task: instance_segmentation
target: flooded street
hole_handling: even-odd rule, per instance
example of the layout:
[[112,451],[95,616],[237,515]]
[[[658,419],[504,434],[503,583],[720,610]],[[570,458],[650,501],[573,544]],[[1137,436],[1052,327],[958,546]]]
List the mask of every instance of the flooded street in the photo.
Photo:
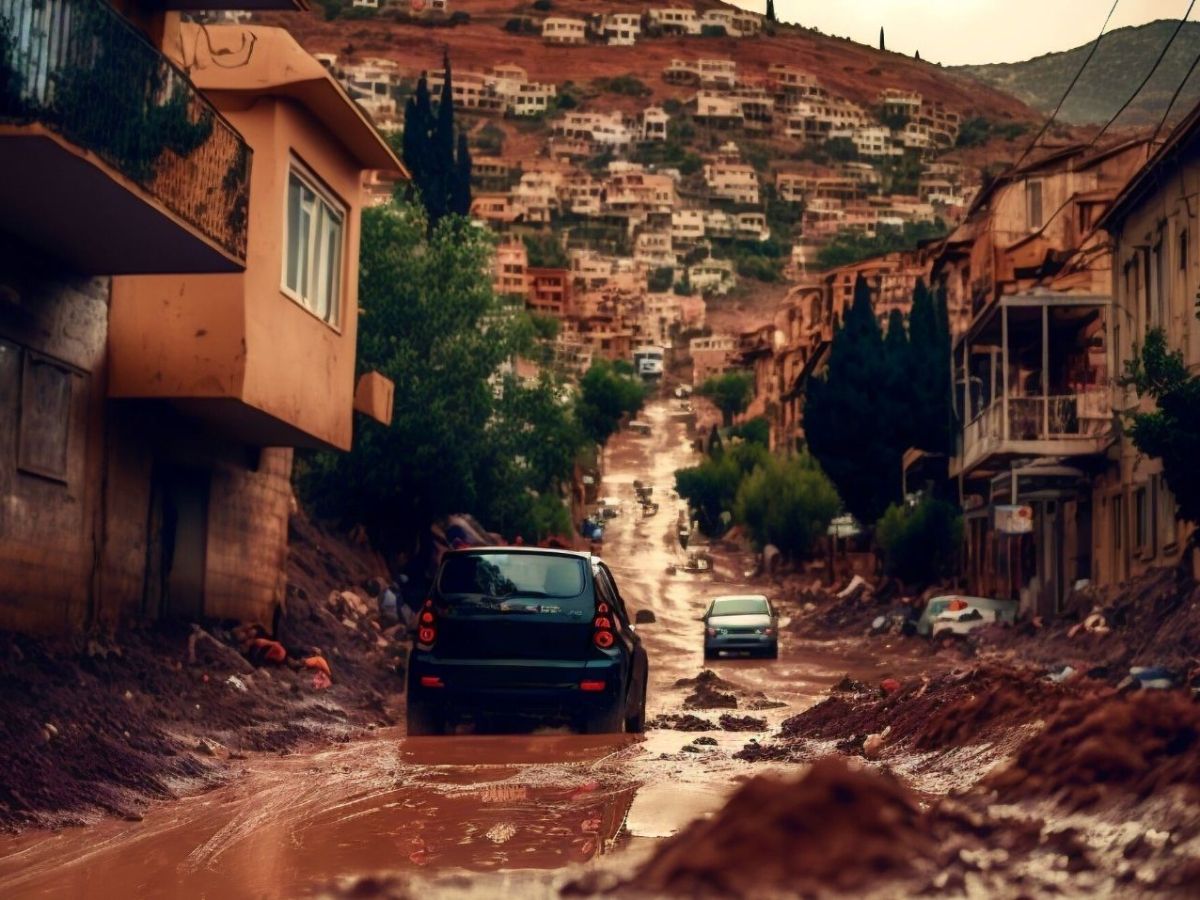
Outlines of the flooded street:
[[[523,896],[549,895],[582,865],[606,865],[622,872],[661,839],[718,807],[743,777],[775,766],[734,761],[729,754],[814,702],[846,673],[865,681],[919,669],[927,659],[897,650],[884,661],[840,642],[806,643],[785,635],[778,661],[725,659],[708,664],[731,682],[783,705],[753,713],[767,720],[763,733],[714,731],[706,753],[680,752],[697,735],[649,727],[644,737],[547,734],[406,739],[402,729],[379,729],[370,738],[307,754],[252,756],[232,781],[208,793],[150,808],[142,821],[107,821],[89,828],[30,834],[0,841],[0,895],[7,897],[111,897],[284,898],[306,893],[343,874],[382,871],[418,873],[434,880],[440,893],[487,895],[518,889]],[[711,595],[747,589],[732,569],[750,566],[750,560],[718,560],[713,574],[668,573],[686,560],[674,535],[679,502],[672,494],[673,472],[693,459],[683,418],[668,401],[647,407],[650,435],[619,434],[609,445],[602,494],[620,499],[622,512],[610,521],[603,552],[631,609],[652,609],[658,621],[639,628],[650,654],[649,718],[680,710],[689,688],[675,683],[704,669],[699,617]],[[634,479],[653,485],[659,513],[644,518],[635,500]]]

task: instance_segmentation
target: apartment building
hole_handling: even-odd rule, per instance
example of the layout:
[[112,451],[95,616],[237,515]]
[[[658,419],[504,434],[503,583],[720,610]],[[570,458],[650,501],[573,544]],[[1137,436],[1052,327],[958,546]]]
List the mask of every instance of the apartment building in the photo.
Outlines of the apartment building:
[[731,334],[720,333],[705,336],[693,337],[689,342],[689,354],[692,360],[692,384],[698,386],[710,377],[724,373],[732,367],[732,360],[738,346],[738,339]]
[[[450,78],[452,99],[456,110],[484,113],[499,113],[505,110],[505,100],[495,91],[495,78],[484,71],[454,70]],[[425,73],[428,87],[435,106],[439,103],[444,91],[447,72],[443,69],[435,69]]]
[[667,141],[669,131],[670,115],[662,108],[655,105],[644,109],[637,115],[637,136],[639,141],[646,143]]
[[641,33],[641,22],[642,18],[639,13],[620,12],[604,14],[601,21],[601,32],[609,46],[634,46]]
[[721,295],[727,293],[736,283],[736,276],[732,260],[711,258],[700,261],[688,268],[688,281],[694,289],[706,295],[711,294]]
[[714,197],[744,204],[758,205],[760,201],[759,181],[757,173],[753,166],[747,163],[728,161],[708,162],[704,167],[704,175],[705,181]]
[[526,270],[527,288],[527,307],[534,313],[562,318],[573,314],[572,299],[572,274],[569,269],[528,266]]
[[661,7],[648,9],[646,14],[650,22],[665,34],[692,35],[699,35],[701,31],[700,18],[695,9],[688,7]]
[[672,212],[671,227],[671,235],[673,243],[678,246],[693,246],[703,240],[705,233],[705,211],[698,209],[679,209]]
[[492,193],[477,193],[473,196],[470,214],[472,218],[486,223],[497,230],[501,231],[524,218],[524,208],[519,204],[511,193],[504,192]]
[[[1110,372],[1122,372],[1151,329],[1162,329],[1169,351],[1181,354],[1189,373],[1200,374],[1200,227],[1195,199],[1200,193],[1200,104],[1179,125],[1119,195],[1098,223],[1112,238],[1112,316],[1109,327]],[[1154,567],[1179,564],[1193,526],[1177,520],[1175,500],[1163,476],[1161,460],[1140,454],[1126,433],[1121,433],[1095,483],[1092,501],[1092,579],[1111,586]],[[1153,408],[1152,401],[1113,384],[1113,407],[1125,410]],[[1200,567],[1193,557],[1193,570]]]
[[497,246],[493,262],[493,282],[496,292],[503,295],[525,297],[529,291],[528,274],[528,254],[524,242],[517,237],[501,241]]
[[[964,224],[949,237],[935,259],[935,275],[947,286],[951,308],[970,309],[970,324],[954,345],[955,404],[962,427],[949,472],[958,481],[966,514],[966,577],[972,589],[1018,599],[1029,613],[1051,615],[1059,610],[1076,580],[1096,577],[1092,554],[1093,523],[1099,515],[1090,474],[1103,464],[1115,438],[1111,403],[1112,335],[1123,341],[1127,317],[1113,307],[1113,268],[1107,237],[1096,223],[1147,156],[1144,141],[1130,141],[1097,151],[1084,145],[1056,150],[996,180],[977,198]],[[1017,532],[1010,525],[1009,511],[1019,507],[1028,526]]]
[[586,21],[582,19],[552,16],[543,20],[542,27],[542,36],[545,43],[555,45],[581,45],[586,43],[587,27]]
[[813,97],[820,98],[826,95],[816,76],[805,70],[783,63],[774,63],[769,66],[767,80],[770,87],[775,94],[793,98]]
[[555,121],[553,130],[555,135],[568,139],[584,141],[595,152],[607,150],[615,152],[626,152],[634,142],[634,135],[619,113],[579,112],[568,112],[565,116]]
[[674,268],[678,261],[669,232],[641,231],[634,240],[633,257],[635,261],[649,268]]
[[[74,632],[129,617],[273,621],[283,602],[292,447],[349,448],[354,408],[390,420],[390,383],[374,375],[355,382],[358,234],[364,172],[404,172],[398,160],[327,70],[280,29],[209,24],[206,39],[172,13],[141,6],[125,14],[98,0],[10,0],[6,8],[31,26],[12,37],[5,59],[25,87],[20,96],[0,92],[1,228],[0,397],[0,449],[0,627],[33,632]],[[127,110],[129,97],[159,98],[152,129],[144,118],[95,127],[94,109]],[[254,54],[245,53],[245,35],[253,36]]]

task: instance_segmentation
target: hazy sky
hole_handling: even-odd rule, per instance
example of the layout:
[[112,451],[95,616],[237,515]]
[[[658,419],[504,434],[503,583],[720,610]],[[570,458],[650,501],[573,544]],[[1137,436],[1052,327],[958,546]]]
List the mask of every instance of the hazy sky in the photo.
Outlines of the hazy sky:
[[[885,27],[887,49],[911,54],[918,49],[923,59],[953,64],[1019,61],[1053,51],[1069,49],[1094,40],[1112,4],[1112,0],[775,0],[779,19],[821,29],[823,33],[849,37],[859,42],[877,45],[879,28]],[[1188,0],[1120,0],[1109,28],[1140,24],[1162,18],[1180,18],[1188,8]],[[765,0],[731,0],[738,5],[761,13],[765,8]],[[1200,19],[1199,2],[1191,18]]]

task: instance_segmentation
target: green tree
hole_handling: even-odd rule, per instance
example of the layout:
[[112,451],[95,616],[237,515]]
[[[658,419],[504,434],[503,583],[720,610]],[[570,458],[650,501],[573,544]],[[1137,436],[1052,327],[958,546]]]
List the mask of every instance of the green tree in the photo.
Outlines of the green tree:
[[774,4],[774,0],[767,0],[766,9],[766,19],[770,22],[777,22],[775,7]]
[[756,443],[764,447],[769,447],[770,441],[770,424],[767,418],[758,416],[728,430],[728,434],[731,439],[738,439],[752,443]]
[[921,588],[955,573],[962,540],[962,520],[956,508],[948,503],[927,496],[914,505],[899,503],[890,505],[876,525],[875,537],[884,555],[884,571],[912,587]]
[[[1164,480],[1176,501],[1178,516],[1191,523],[1200,523],[1200,418],[1200,377],[1190,374],[1182,353],[1169,350],[1164,331],[1158,327],[1148,333],[1143,345],[1127,365],[1120,384],[1135,389],[1139,395],[1153,399],[1156,409],[1125,415],[1132,442],[1140,452],[1161,460]],[[1197,530],[1189,541],[1193,548],[1200,542]]]
[[[489,240],[462,218],[449,216],[430,232],[423,209],[415,205],[390,205],[362,211],[358,370],[380,372],[393,381],[396,395],[390,426],[363,418],[356,421],[353,450],[344,454],[314,453],[299,458],[296,479],[301,494],[319,514],[349,524],[364,524],[382,550],[399,548],[439,516],[467,509],[487,520],[493,505],[516,494],[553,497],[571,469],[564,446],[570,443],[552,385],[543,385],[538,396],[511,393],[507,382],[498,401],[494,384],[503,363],[524,350],[533,330],[521,309],[503,305],[493,291],[489,273],[493,249]],[[510,452],[507,461],[485,450],[502,447]]]
[[570,258],[557,237],[551,233],[523,235],[523,239],[526,249],[528,266],[537,268],[570,268]]
[[600,359],[591,366],[580,381],[580,394],[577,404],[578,420],[583,433],[587,439],[597,444],[604,444],[618,428],[622,419],[636,414],[642,407],[645,397],[645,388],[627,363],[623,366]]
[[909,323],[911,361],[909,375],[912,394],[909,405],[912,445],[932,453],[949,453],[951,437],[951,400],[949,331],[944,291],[935,296],[922,281],[918,281],[914,291]]
[[727,427],[732,425],[734,417],[746,409],[753,395],[754,382],[752,374],[744,371],[734,370],[722,374],[710,377],[699,387],[697,393],[711,400],[721,413],[723,418],[723,424]]
[[670,267],[660,267],[651,271],[647,277],[647,286],[649,291],[655,293],[666,293],[671,289],[674,279],[674,269]]
[[914,363],[914,356],[903,315],[898,308],[893,308],[889,314],[884,340],[884,353],[883,360],[885,375],[884,391],[889,401],[882,411],[887,416],[879,422],[886,432],[889,443],[904,449],[912,445],[915,431],[913,424],[915,397],[912,384]]
[[882,335],[873,310],[870,289],[860,275],[856,283],[853,302],[834,338],[825,377],[812,379],[807,388],[804,412],[804,428],[810,450],[833,482],[848,511],[869,528],[890,504],[900,498],[900,462],[904,447],[898,447],[887,426],[891,398],[887,396],[888,375]]
[[675,474],[676,489],[680,497],[684,498],[695,511],[701,528],[709,537],[723,534],[731,521],[739,488],[743,480],[759,466],[765,463],[770,455],[764,446],[754,443],[735,444],[726,449],[718,441],[714,441],[711,453],[697,466],[677,470]]
[[794,559],[808,557],[840,509],[840,500],[834,487],[811,456],[805,453],[783,457],[770,456],[742,481],[737,492],[734,513],[735,520],[744,525],[755,544],[760,548],[772,543],[787,557]]
[[412,177],[410,189],[415,191],[425,209],[431,232],[445,216],[452,214],[464,216],[469,213],[471,202],[471,163],[468,145],[464,135],[456,138],[451,67],[449,57],[445,54],[443,62],[445,77],[438,106],[434,112],[426,78],[422,76],[413,95],[406,104],[402,149],[404,162]]

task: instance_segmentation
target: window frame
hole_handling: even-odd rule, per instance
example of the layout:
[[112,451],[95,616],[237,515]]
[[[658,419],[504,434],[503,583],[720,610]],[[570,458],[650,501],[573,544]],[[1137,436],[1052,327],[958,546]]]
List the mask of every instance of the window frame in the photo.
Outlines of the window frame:
[[[319,178],[314,171],[293,153],[289,160],[283,202],[283,238],[281,268],[280,291],[303,310],[339,334],[342,329],[346,275],[348,224],[350,207]],[[290,220],[290,190],[293,176],[332,212],[340,216],[336,266],[338,272],[332,282],[334,294],[329,306],[331,314],[328,319],[318,311],[315,297],[308,297],[288,285],[289,272]],[[308,279],[315,280],[318,276],[314,269],[314,258],[308,260]],[[316,229],[316,216],[310,228],[310,237]]]
[[[66,486],[70,483],[72,432],[76,391],[75,378],[81,373],[78,369],[60,360],[16,343],[8,342],[17,348],[19,358],[18,367],[20,382],[16,395],[18,408],[15,442],[16,468],[18,472]],[[49,468],[27,458],[26,433],[29,417],[28,411],[31,406],[29,392],[32,388],[31,370],[36,364],[58,370],[65,377],[66,391],[62,420],[64,427],[62,438],[62,469]]]
[[[1025,183],[1025,210],[1029,232],[1035,232],[1045,227],[1044,186],[1042,179],[1027,179]],[[1036,196],[1036,207],[1038,214],[1036,223],[1033,214],[1035,194]]]

